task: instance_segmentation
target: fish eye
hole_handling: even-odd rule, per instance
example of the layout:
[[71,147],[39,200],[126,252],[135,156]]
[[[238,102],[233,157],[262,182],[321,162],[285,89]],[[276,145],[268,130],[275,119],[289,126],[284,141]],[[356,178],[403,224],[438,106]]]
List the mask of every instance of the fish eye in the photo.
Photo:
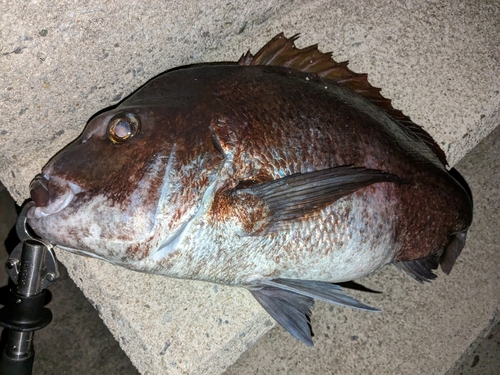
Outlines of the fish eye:
[[132,113],[119,113],[111,119],[108,125],[107,132],[107,136],[110,141],[115,144],[123,143],[133,136],[139,132],[140,128],[140,124],[138,116]]

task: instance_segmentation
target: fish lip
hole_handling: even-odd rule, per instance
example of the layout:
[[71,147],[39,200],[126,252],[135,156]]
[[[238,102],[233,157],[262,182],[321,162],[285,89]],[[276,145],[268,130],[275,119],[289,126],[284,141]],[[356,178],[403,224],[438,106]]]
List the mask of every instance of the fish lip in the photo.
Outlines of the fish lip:
[[59,213],[71,203],[76,195],[82,192],[83,190],[79,185],[59,177],[51,176],[47,174],[39,174],[34,179],[30,185],[30,187],[35,187],[39,192],[42,188],[46,190],[39,193],[46,196],[33,201],[38,205],[32,207],[28,210],[27,217],[29,219],[39,219]]
[[93,258],[105,261],[109,263],[113,263],[112,262],[104,257],[101,256],[89,251],[74,248],[62,245],[56,244],[57,247],[61,249],[80,256],[84,256],[89,258]]
[[37,174],[31,182],[29,187],[30,189],[30,193],[31,199],[35,202],[36,206],[41,207],[47,205],[49,200],[48,181],[46,175],[41,174]]

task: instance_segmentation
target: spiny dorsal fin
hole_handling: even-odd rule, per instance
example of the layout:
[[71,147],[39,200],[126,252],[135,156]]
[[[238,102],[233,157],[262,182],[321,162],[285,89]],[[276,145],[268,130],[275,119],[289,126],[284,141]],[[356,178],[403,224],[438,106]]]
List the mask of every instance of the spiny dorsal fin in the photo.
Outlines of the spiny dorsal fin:
[[287,39],[282,32],[269,42],[253,56],[249,51],[238,60],[238,65],[270,65],[287,67],[313,74],[323,78],[328,79],[348,87],[377,106],[395,120],[415,134],[426,143],[444,165],[447,165],[446,156],[440,147],[427,132],[399,110],[393,108],[390,100],[383,97],[380,93],[381,89],[373,86],[368,82],[366,74],[353,73],[347,66],[348,62],[336,62],[331,57],[331,53],[322,53],[318,49],[316,44],[302,49],[295,48],[294,41],[299,38],[299,33]]

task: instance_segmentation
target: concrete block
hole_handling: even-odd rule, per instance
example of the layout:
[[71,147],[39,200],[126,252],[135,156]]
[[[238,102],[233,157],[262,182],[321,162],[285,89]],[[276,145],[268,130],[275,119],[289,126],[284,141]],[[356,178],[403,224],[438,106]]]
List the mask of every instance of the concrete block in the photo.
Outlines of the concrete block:
[[[335,60],[351,60],[351,70],[369,73],[370,81],[416,122],[424,126],[442,146],[453,165],[499,123],[500,81],[498,44],[500,5],[485,0],[470,4],[445,4],[419,1],[411,3],[370,0],[363,3],[320,1],[301,3],[285,1],[228,2],[218,1],[155,2],[151,1],[105,2],[89,0],[81,2],[59,1],[47,3],[30,2],[22,6],[13,2],[2,4],[0,54],[0,179],[19,203],[28,197],[28,183],[49,158],[81,132],[88,118],[100,109],[117,103],[150,78],[171,67],[205,61],[235,60],[250,47],[254,52],[281,30],[290,35],[301,32],[300,46],[319,42],[321,49],[333,51]],[[67,266],[71,276],[100,312],[103,319],[141,373],[219,373],[230,364],[274,323],[245,290],[189,281],[180,281],[123,270],[98,261],[58,252],[58,256]],[[345,311],[358,319],[388,319]],[[396,277],[381,272],[381,278]]]

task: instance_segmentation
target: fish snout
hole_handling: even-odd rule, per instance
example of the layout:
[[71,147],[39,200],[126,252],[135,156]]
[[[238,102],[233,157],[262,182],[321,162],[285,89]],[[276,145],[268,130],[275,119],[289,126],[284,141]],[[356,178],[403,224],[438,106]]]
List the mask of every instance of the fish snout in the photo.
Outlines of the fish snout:
[[83,189],[78,185],[61,178],[44,174],[37,174],[30,184],[30,194],[31,198],[37,206],[32,208],[28,214],[29,217],[35,218],[39,218],[60,212],[72,202],[75,195],[83,191]]

